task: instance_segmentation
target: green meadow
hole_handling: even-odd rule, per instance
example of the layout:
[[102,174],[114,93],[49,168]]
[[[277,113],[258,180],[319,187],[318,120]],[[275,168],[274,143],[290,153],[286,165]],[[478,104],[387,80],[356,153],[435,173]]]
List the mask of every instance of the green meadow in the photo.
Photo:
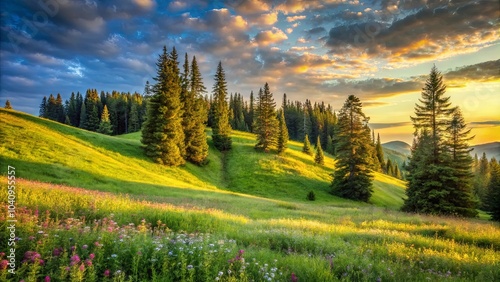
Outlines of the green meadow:
[[[301,152],[302,143],[291,142],[284,156],[254,151],[255,135],[233,131],[233,151],[222,154],[213,147],[207,130],[210,147],[209,164],[202,167],[190,164],[174,168],[157,165],[143,155],[139,133],[111,137],[78,129],[15,111],[0,109],[0,150],[1,174],[7,176],[7,165],[15,167],[16,175],[16,256],[16,275],[9,274],[0,263],[0,281],[166,281],[472,281],[500,281],[500,226],[483,218],[466,219],[408,214],[397,211],[403,202],[405,182],[374,172],[374,193],[369,203],[361,203],[334,197],[328,191],[336,160],[327,154],[323,166],[315,164],[312,157]],[[2,219],[0,229],[6,230],[8,185],[5,177],[1,184]],[[0,251],[7,253],[8,233],[1,231],[0,236]],[[316,196],[316,201],[308,201],[306,197],[311,190]]]

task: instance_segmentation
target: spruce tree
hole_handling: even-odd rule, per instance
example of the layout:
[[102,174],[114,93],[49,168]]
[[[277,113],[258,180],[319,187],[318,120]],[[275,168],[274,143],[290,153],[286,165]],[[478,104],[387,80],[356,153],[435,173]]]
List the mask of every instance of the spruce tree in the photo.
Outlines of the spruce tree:
[[303,152],[307,154],[312,156],[313,154],[313,150],[312,150],[308,135],[306,134],[304,138],[304,144],[302,149],[302,153]]
[[392,176],[394,176],[394,170],[392,162],[389,158],[387,161],[385,170],[387,175]]
[[383,150],[380,139],[380,135],[378,132],[375,145],[376,155],[379,162],[381,166],[380,165],[380,170],[383,171],[384,171],[384,169],[383,165],[385,161],[384,156]]
[[6,102],[4,108],[7,109],[12,109],[12,108],[11,104],[9,100],[6,100]]
[[48,105],[46,96],[44,96],[40,105],[39,110],[39,117],[47,118],[47,111]]
[[366,130],[366,126],[368,119],[362,111],[362,104],[356,96],[350,95],[344,104],[338,116],[338,125],[339,129],[338,136],[338,141],[336,149],[337,157],[336,169],[333,174],[334,178],[331,185],[333,194],[341,197],[368,202],[373,190],[371,182],[373,177],[371,173],[373,144],[371,140],[370,132]]
[[275,108],[276,104],[270,91],[268,83],[265,83],[263,91],[259,91],[259,94],[257,102],[257,108],[254,131],[257,136],[257,143],[255,146],[256,149],[262,150],[266,152],[270,150],[270,148],[277,145],[278,125],[278,121],[276,115]]
[[61,96],[58,92],[56,100],[56,120],[61,123],[64,123],[66,115],[64,110],[63,101]]
[[103,134],[110,135],[113,131],[112,132],[112,127],[110,122],[108,109],[106,105],[104,105],[103,111],[101,117],[100,123],[98,128],[97,131],[98,132]]
[[458,107],[452,115],[447,131],[449,135],[447,138],[447,145],[451,154],[451,161],[450,165],[453,170],[452,178],[451,178],[446,185],[450,185],[450,201],[454,206],[454,213],[462,216],[473,217],[477,215],[477,212],[475,208],[477,204],[473,199],[472,185],[471,184],[473,176],[471,171],[472,167],[472,159],[469,153],[473,150],[469,146],[468,141],[472,140],[474,136],[470,137],[468,136],[471,130],[466,127],[465,121],[460,110]]
[[248,128],[249,132],[252,132],[253,134],[254,116],[254,104],[255,104],[254,100],[254,96],[253,91],[251,91],[250,96],[250,98],[248,108],[248,113],[245,117],[245,121],[246,125]]
[[[462,168],[466,166],[465,162],[458,165],[454,165],[453,147],[450,142],[450,138],[446,139],[453,115],[457,112],[456,108],[451,107],[450,97],[445,97],[446,87],[442,80],[442,76],[434,65],[423,89],[421,98],[415,108],[415,117],[411,117],[415,130],[415,140],[408,166],[407,187],[406,191],[407,197],[402,208],[403,211],[424,213],[468,216],[472,216],[476,213],[471,206],[470,194],[465,186],[457,187],[457,181],[464,181],[468,176],[463,174]],[[461,140],[456,148],[461,156],[465,152],[461,145],[465,144],[467,133],[460,124],[457,128],[457,138]]]
[[169,55],[165,46],[162,53],[159,56],[157,64],[157,76],[155,77],[156,83],[152,88],[153,93],[149,100],[148,105],[147,118],[142,130],[142,137],[141,141],[144,146],[145,152],[147,156],[152,158],[156,162],[164,165],[173,166],[183,165],[185,162],[183,158],[184,140],[184,134],[182,128],[182,115],[180,97],[181,88],[179,74],[177,66],[178,62],[174,61],[176,57],[175,48]]
[[222,63],[219,62],[215,76],[215,81],[212,92],[213,94],[213,116],[212,137],[214,145],[219,151],[226,151],[230,150],[232,145],[232,141],[230,135],[231,131],[231,127],[229,123],[229,110],[227,102],[227,83],[225,79],[225,73],[222,67]]
[[278,120],[279,122],[278,133],[277,148],[278,154],[280,154],[284,153],[287,148],[287,143],[289,138],[288,133],[288,131],[284,114],[284,110],[280,110],[280,115]]
[[316,164],[324,165],[324,154],[322,149],[320,140],[320,136],[317,137],[316,150],[315,157],[314,159]]
[[79,126],[79,127],[83,129],[87,129],[87,114],[86,107],[85,103],[82,103],[80,112],[80,116],[79,121],[80,119]]
[[185,110],[183,123],[185,135],[186,149],[186,159],[191,162],[200,165],[204,164],[208,156],[208,145],[205,130],[205,124],[207,120],[207,108],[203,96],[206,91],[198,65],[195,57],[193,57],[190,70],[187,62],[185,61],[184,72],[190,72],[186,74],[187,85],[186,94],[184,101],[184,106]]
[[490,163],[490,177],[485,198],[485,208],[487,213],[491,215],[492,220],[496,221],[500,221],[500,166],[494,157]]

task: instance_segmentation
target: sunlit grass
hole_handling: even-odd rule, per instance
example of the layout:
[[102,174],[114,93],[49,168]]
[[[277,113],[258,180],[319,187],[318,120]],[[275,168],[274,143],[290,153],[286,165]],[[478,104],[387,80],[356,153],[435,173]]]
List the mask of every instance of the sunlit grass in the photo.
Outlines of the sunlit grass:
[[[324,166],[314,164],[312,156],[301,153],[301,143],[291,142],[284,156],[254,151],[255,135],[233,131],[233,150],[224,155],[210,147],[209,165],[202,167],[189,164],[178,168],[158,166],[145,157],[140,147],[140,132],[113,137],[80,130],[13,111],[0,110],[0,161],[16,168],[17,205],[27,215],[19,232],[25,238],[38,233],[46,211],[51,223],[44,231],[75,239],[78,233],[65,233],[56,226],[69,218],[81,219],[82,225],[112,217],[120,226],[132,223],[137,226],[146,221],[152,234],[163,225],[176,232],[189,234],[208,233],[216,240],[235,239],[232,251],[244,249],[247,262],[261,262],[260,268],[254,264],[246,273],[256,281],[263,281],[265,272],[259,272],[265,261],[268,273],[275,259],[284,279],[272,281],[290,281],[292,271],[303,281],[332,281],[339,280],[370,281],[434,281],[448,279],[468,281],[500,281],[500,228],[498,224],[478,219],[463,219],[417,215],[398,212],[404,197],[404,182],[379,173],[374,173],[374,194],[368,204],[337,198],[328,193],[335,160],[327,154]],[[21,252],[37,249],[47,257],[53,244],[64,244],[58,239],[50,239],[38,245],[28,240],[20,240]],[[206,272],[213,276],[221,269],[228,271],[227,256],[197,261],[209,268]],[[130,248],[135,250],[152,242],[153,238],[131,237]],[[140,258],[130,252],[130,266],[122,266],[128,278],[136,281],[132,261]],[[38,270],[38,281],[48,274],[65,275],[49,265]],[[3,217],[7,190],[6,182],[2,182],[0,194]],[[141,273],[142,281],[154,281],[151,270]],[[94,274],[103,279],[103,267],[116,267],[104,262]],[[309,191],[315,191],[316,201],[307,201],[306,196]],[[6,233],[0,233],[1,247],[5,249]],[[188,276],[181,276],[173,281],[190,281]],[[106,252],[115,251],[118,245],[110,245]],[[24,265],[26,273],[34,269],[32,265]],[[99,230],[91,236],[105,236]],[[163,270],[169,269],[179,271],[173,264]],[[227,162],[227,170],[222,165],[224,157]]]

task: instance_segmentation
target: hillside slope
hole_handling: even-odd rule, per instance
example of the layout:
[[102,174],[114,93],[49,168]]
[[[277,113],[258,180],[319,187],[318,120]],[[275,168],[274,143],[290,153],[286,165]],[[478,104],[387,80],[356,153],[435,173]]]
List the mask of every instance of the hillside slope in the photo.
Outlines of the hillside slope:
[[[311,157],[300,152],[301,143],[291,142],[288,150],[284,157],[279,157],[273,154],[257,153],[253,148],[255,141],[254,135],[235,131],[233,135],[234,149],[225,156],[210,146],[209,164],[203,168],[190,164],[177,168],[164,167],[154,163],[144,156],[140,146],[140,132],[116,137],[86,131],[18,112],[1,109],[0,114],[1,134],[0,158],[3,164],[14,165],[22,178],[91,189],[147,197],[167,197],[174,201],[184,201],[197,198],[216,199],[229,193],[245,194],[249,196],[291,202],[306,202],[306,196],[309,191],[314,191],[317,196],[316,204],[323,204],[345,206],[354,206],[365,205],[332,196],[328,194],[334,163],[332,157],[326,156],[325,166],[315,165]],[[373,204],[380,206],[397,208],[401,205],[404,194],[404,183],[393,178],[375,173]]]

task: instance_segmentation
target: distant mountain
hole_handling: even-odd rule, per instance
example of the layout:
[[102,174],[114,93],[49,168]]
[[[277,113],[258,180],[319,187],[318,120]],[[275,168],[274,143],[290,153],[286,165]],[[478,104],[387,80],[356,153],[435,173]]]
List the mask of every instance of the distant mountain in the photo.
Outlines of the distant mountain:
[[392,142],[383,143],[382,146],[383,148],[392,150],[397,152],[403,155],[410,155],[411,151],[411,146],[408,144],[402,141],[390,141]]
[[477,154],[479,159],[482,156],[483,152],[486,153],[487,158],[490,159],[494,157],[498,160],[500,160],[500,142],[491,142],[493,143],[489,143],[472,146],[475,150],[471,151],[471,155],[474,156],[474,154]]

